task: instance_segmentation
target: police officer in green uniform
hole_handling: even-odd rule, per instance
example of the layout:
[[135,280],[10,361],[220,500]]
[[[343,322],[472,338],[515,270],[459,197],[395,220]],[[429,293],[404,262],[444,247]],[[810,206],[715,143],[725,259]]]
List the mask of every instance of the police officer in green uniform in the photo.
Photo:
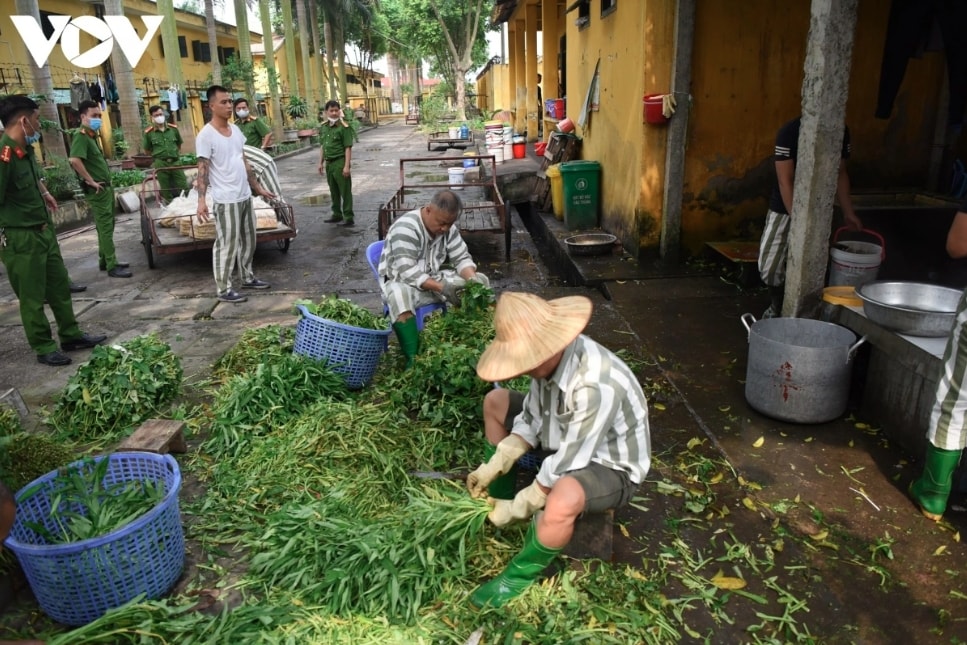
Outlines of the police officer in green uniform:
[[340,116],[341,110],[338,101],[330,100],[324,106],[327,119],[320,127],[321,154],[318,169],[320,175],[325,174],[332,199],[332,216],[324,222],[329,223],[340,223],[344,226],[354,226],[354,220],[351,172],[351,155],[354,136],[352,128]]
[[161,198],[170,201],[188,189],[187,179],[183,170],[169,168],[175,165],[180,154],[180,148],[183,142],[182,137],[175,124],[166,122],[165,110],[159,105],[154,105],[149,108],[149,114],[154,125],[144,130],[142,138],[142,149],[154,158],[153,166],[156,170],[156,177],[159,185]]
[[69,157],[70,164],[79,176],[94,219],[98,240],[99,269],[107,271],[110,277],[131,278],[133,274],[127,270],[128,264],[117,260],[113,238],[115,223],[114,211],[115,199],[108,166],[99,144],[98,133],[101,126],[101,108],[96,102],[88,100],[80,103],[78,109],[82,124],[72,141]]
[[68,365],[72,359],[57,349],[44,308],[44,301],[48,302],[56,322],[62,350],[69,351],[93,347],[107,339],[105,335],[93,336],[81,332],[73,311],[68,278],[49,210],[57,210],[57,202],[44,186],[34,158],[33,144],[40,139],[40,123],[38,105],[25,95],[14,95],[0,101],[0,121],[6,126],[0,141],[0,260],[4,264],[10,284],[19,301],[22,324],[29,344],[36,353],[40,363],[53,366]]
[[235,124],[242,132],[246,139],[245,144],[249,146],[263,149],[267,149],[272,144],[272,133],[271,129],[264,121],[250,114],[249,104],[246,98],[239,98],[234,101],[233,106],[236,115]]

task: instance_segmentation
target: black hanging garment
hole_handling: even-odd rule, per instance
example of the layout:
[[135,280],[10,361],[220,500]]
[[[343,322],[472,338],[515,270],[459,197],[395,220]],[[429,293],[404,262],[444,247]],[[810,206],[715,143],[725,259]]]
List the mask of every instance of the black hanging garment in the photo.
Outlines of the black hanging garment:
[[948,125],[955,127],[962,125],[967,104],[967,12],[967,0],[893,0],[888,21],[875,116],[882,119],[890,118],[896,97],[905,74],[908,60],[925,50],[935,23],[939,26],[947,63],[949,94]]

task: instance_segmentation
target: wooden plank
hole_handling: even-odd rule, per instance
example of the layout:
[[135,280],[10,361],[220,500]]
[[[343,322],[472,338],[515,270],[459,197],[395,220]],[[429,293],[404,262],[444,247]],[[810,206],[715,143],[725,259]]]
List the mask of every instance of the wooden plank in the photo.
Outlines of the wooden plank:
[[570,541],[564,549],[562,554],[575,559],[599,559],[607,562],[611,561],[613,553],[613,541],[614,509],[609,509],[601,513],[589,513],[582,516],[575,522],[574,532]]
[[160,454],[175,453],[186,453],[187,447],[183,432],[186,424],[182,421],[159,419],[148,419],[137,430],[118,445],[116,451],[140,451]]
[[758,261],[759,247],[759,242],[737,241],[729,241],[725,242],[706,242],[709,247],[729,260],[733,262],[741,263],[750,262],[754,263]]

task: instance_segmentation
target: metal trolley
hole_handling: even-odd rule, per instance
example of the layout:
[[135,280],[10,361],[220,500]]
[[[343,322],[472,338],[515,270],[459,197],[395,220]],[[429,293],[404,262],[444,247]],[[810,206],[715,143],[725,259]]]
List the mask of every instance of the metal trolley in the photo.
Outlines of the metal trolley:
[[[156,268],[155,255],[165,255],[212,248],[214,244],[214,236],[199,236],[189,215],[163,218],[159,187],[154,172],[150,172],[142,183],[139,194],[142,241],[147,258],[148,266],[152,269]],[[292,206],[280,200],[271,200],[270,204],[276,220],[275,228],[256,230],[256,243],[275,242],[281,252],[286,253],[290,246],[291,240],[298,235]],[[183,224],[181,220],[187,220],[188,234],[182,236],[181,231]],[[161,221],[176,219],[175,226],[162,226]],[[178,169],[191,169],[195,166],[186,166]],[[256,208],[256,216],[260,213]]]

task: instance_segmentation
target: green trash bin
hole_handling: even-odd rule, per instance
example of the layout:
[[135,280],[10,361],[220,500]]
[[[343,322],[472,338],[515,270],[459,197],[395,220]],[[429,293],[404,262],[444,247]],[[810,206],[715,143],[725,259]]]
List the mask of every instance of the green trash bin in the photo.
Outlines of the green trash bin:
[[564,222],[569,230],[590,229],[598,227],[598,218],[600,187],[600,164],[596,161],[581,160],[565,162],[559,165],[562,178],[564,205]]

